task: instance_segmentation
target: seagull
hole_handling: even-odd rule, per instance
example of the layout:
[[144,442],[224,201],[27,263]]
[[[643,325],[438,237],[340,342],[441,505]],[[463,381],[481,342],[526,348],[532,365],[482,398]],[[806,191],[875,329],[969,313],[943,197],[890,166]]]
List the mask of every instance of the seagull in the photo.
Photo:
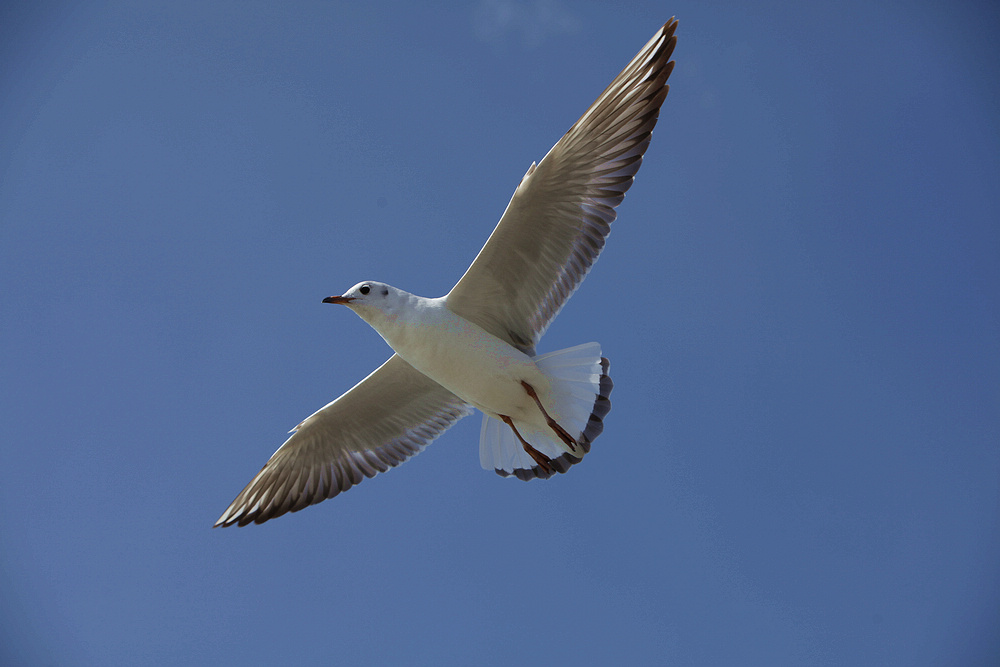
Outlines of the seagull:
[[523,176],[497,226],[468,270],[445,297],[422,298],[381,282],[367,280],[323,302],[347,306],[378,332],[394,351],[391,357],[357,385],[301,422],[215,523],[215,527],[263,522],[326,500],[412,457],[460,419],[478,409],[484,415],[480,438],[480,461],[484,468],[523,480],[548,478],[581,461],[603,430],[613,384],[599,344],[589,343],[536,356],[536,344],[599,256],[617,211],[639,168],[667,93],[677,21],[673,18],[664,25],[548,153]]

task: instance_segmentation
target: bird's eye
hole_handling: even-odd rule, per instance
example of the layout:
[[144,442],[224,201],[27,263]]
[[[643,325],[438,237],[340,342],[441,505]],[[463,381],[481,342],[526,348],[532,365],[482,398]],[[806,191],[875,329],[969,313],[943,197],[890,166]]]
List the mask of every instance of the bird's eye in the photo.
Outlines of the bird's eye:
[[370,290],[370,286],[366,284],[367,285],[362,285],[359,289],[359,290],[362,295],[366,295],[369,294]]

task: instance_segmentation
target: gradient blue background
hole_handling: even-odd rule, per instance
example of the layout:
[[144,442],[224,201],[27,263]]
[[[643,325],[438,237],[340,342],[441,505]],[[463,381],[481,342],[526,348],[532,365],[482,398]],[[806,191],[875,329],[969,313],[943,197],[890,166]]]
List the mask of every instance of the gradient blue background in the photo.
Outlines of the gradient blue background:
[[[0,13],[0,457],[0,663],[21,665],[374,664],[991,665],[1000,653],[1000,99],[996,3],[573,3],[550,0],[488,0],[476,3],[3,3]],[[616,387],[605,432],[583,464],[547,483],[504,480],[478,466],[479,416],[461,422],[417,458],[330,501],[261,526],[213,531],[211,525],[297,422],[355,383],[389,355],[383,341],[352,313],[319,302],[368,277],[432,297],[446,292],[482,246],[530,161],[539,159],[671,14],[681,19],[672,86],[643,167],[623,206],[603,257],[543,340],[540,352],[598,339],[611,360]]]

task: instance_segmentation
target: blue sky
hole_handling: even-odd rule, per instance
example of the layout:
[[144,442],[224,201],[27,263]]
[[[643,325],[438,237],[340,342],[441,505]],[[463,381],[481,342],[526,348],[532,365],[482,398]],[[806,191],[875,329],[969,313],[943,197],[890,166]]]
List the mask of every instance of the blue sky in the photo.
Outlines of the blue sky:
[[[3,427],[0,541],[0,663],[27,665],[326,664],[497,665],[521,664],[854,665],[988,664],[1000,649],[1000,170],[998,10],[994,3],[588,3],[490,0],[476,3],[4,3],[0,13],[0,402]],[[524,483],[479,469],[479,416],[461,422],[415,459],[332,500],[260,526],[212,531],[211,525],[297,422],[362,378],[389,355],[385,343],[356,316],[319,302],[363,279],[381,279],[427,297],[446,293],[480,249],[529,163],[541,157],[672,14],[680,20],[672,86],[643,167],[621,208],[605,253],[539,345],[539,352],[600,340],[617,384],[605,431],[584,463],[553,480]]]

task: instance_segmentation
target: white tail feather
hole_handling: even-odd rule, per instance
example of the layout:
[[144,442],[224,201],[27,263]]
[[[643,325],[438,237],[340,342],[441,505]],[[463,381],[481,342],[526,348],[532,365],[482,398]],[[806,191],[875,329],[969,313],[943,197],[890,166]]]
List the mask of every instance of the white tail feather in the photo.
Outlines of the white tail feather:
[[[584,435],[595,413],[595,405],[601,395],[603,376],[609,392],[611,384],[602,365],[601,350],[599,343],[588,343],[534,357],[534,361],[550,380],[552,390],[551,405],[545,406],[550,415],[579,442],[585,442],[586,448],[579,444],[574,451],[551,430],[516,421],[515,425],[523,438],[542,454],[555,462],[554,469],[561,473],[580,460],[589,448],[589,442]],[[515,475],[523,479],[548,476],[524,449],[510,427],[498,420],[484,415],[480,441],[480,453],[481,465],[502,475]],[[596,416],[599,420],[603,413]]]

